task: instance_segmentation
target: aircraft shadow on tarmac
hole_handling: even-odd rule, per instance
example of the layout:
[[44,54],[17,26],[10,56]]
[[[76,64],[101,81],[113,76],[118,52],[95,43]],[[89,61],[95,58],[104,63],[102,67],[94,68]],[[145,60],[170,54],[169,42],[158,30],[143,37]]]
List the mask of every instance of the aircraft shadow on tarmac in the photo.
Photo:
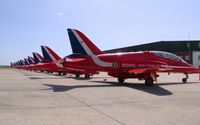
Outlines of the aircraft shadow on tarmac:
[[32,80],[41,79],[64,79],[69,78],[77,80],[87,80],[94,79],[105,78],[103,79],[108,78],[110,77],[92,77],[88,78],[82,77],[77,78],[70,75],[68,76],[64,75],[66,76],[59,75],[55,74],[57,75],[53,74],[53,76],[60,76],[58,77],[47,77],[49,76],[45,77],[47,76],[41,77],[36,76],[32,75],[24,75],[27,76]]
[[32,80],[43,79],[64,79],[66,78],[58,77],[28,77]]
[[[151,94],[159,96],[168,96],[173,94],[173,93],[163,88],[156,84],[153,84],[155,85],[150,87],[143,85],[145,84],[131,83],[122,83],[124,84],[120,86],[125,87],[126,87],[138,90]],[[118,83],[119,82],[104,81],[90,81],[93,82],[103,83],[112,84],[116,86]]]
[[[151,94],[159,96],[168,96],[173,94],[173,93],[163,88],[158,85],[155,84],[153,87],[148,87],[143,84],[139,84],[125,83],[124,84],[120,86],[119,84],[118,86],[116,82],[100,81],[89,81],[92,82],[105,83],[101,85],[97,84],[99,85],[81,85],[69,86],[65,85],[49,84],[43,84],[43,85],[51,87],[52,88],[42,89],[43,90],[53,90],[53,92],[61,92],[68,91],[72,89],[81,88],[89,88],[94,87],[92,88],[103,87],[126,87],[134,89],[145,92]],[[105,84],[106,82],[106,86]]]
[[189,82],[185,83],[179,82],[174,82],[172,83],[156,83],[156,85],[166,86],[167,85],[176,85],[189,84],[193,84],[198,83],[200,82]]
[[93,79],[95,78],[90,78],[78,77],[80,78],[72,77],[63,76],[61,77],[44,77],[46,76],[42,77],[30,76],[28,77],[32,80],[43,79],[65,79],[69,78],[77,80],[88,80]]
[[50,87],[52,88],[42,89],[43,90],[53,90],[53,92],[61,92],[68,91],[72,89],[81,88],[88,88],[103,87],[118,87],[120,86],[112,85],[80,85],[70,86],[64,85],[50,84],[43,84],[43,85]]
[[69,78],[77,80],[86,80],[95,79],[99,79],[99,78],[103,79],[110,78],[108,77],[92,77],[88,78],[82,77],[77,78],[72,76],[68,76],[70,77],[66,77],[64,78]]

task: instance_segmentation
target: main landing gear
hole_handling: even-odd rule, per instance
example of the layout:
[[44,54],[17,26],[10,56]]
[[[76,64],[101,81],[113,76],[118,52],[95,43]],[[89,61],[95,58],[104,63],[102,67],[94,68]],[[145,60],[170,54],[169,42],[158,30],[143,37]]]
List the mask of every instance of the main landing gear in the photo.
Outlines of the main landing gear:
[[[155,82],[158,76],[159,78],[159,75],[155,73],[147,73],[149,74],[145,74],[137,78],[142,79],[146,80],[145,81],[145,85],[148,86],[153,86],[154,84],[154,80]],[[119,84],[123,84],[125,80],[127,77],[118,77],[118,82]]]
[[75,77],[78,78],[80,77],[80,74],[75,74]]
[[182,83],[186,83],[188,78],[189,78],[188,74],[185,74],[186,76],[187,77],[182,79]]
[[148,86],[153,86],[154,82],[153,78],[151,77],[147,79],[145,79],[145,85]]
[[62,74],[62,72],[58,72],[58,75],[61,76]]
[[[89,74],[85,74],[84,78],[87,79],[89,79],[91,75]],[[77,79],[80,78],[80,74],[76,73],[78,74],[75,74],[75,76]]]
[[89,79],[90,78],[90,74],[85,74],[85,79]]
[[123,78],[118,78],[118,80],[119,84],[120,84],[124,83],[125,79]]
[[[154,84],[154,79],[151,77],[145,80],[145,85],[148,86],[153,86]],[[118,82],[119,84],[123,84],[125,80],[124,78],[118,78]]]
[[63,75],[63,76],[68,74],[65,72],[58,72],[59,77],[60,76]]
[[152,73],[148,75],[147,76],[145,79],[145,85],[148,86],[153,86],[154,85],[154,81],[158,81],[156,80],[158,76],[159,78],[159,75],[155,73]]

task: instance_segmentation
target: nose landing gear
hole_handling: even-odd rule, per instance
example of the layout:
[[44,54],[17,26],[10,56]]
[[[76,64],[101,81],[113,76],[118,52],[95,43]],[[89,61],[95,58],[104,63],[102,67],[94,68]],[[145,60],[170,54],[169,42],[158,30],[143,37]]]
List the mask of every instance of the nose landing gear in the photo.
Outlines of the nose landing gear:
[[189,74],[185,74],[186,76],[187,77],[182,79],[182,83],[186,83],[188,78],[189,78],[188,75]]

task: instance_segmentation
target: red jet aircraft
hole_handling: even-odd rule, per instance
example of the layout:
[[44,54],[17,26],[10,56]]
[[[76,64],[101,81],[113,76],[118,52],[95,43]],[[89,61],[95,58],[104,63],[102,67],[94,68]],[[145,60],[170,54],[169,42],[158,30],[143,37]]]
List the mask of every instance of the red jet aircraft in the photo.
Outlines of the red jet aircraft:
[[[56,54],[52,49],[46,46],[41,46],[43,55],[44,57],[44,62],[47,62],[42,66],[45,67],[47,69],[48,69],[53,72],[58,72],[59,74],[63,73],[64,74],[68,73],[75,74],[77,78],[81,75],[84,74],[85,74],[85,78],[89,78],[91,74],[92,75],[96,73],[97,72],[92,73],[94,72],[89,72],[81,70],[78,70],[73,68],[63,67],[63,62],[64,62],[63,59]],[[68,60],[65,63],[67,65],[69,61],[71,64],[70,56],[67,56]]]
[[16,66],[16,68],[21,69],[25,69],[25,62],[22,60],[17,61],[20,63],[18,64],[20,65]]
[[[26,69],[35,70],[40,70],[41,72],[46,71],[48,72],[46,73],[53,72],[58,72],[60,76],[62,74],[60,73],[66,74],[64,68],[63,69],[63,65],[60,64],[59,61],[62,60],[58,55],[49,48],[45,46],[41,46],[41,48],[43,53],[44,59],[40,54],[36,53],[33,53],[34,60],[34,64],[28,65],[27,64]],[[33,58],[28,58],[27,62],[29,59],[32,63],[33,62]]]
[[45,69],[41,67],[42,63],[42,62],[44,59],[39,53],[33,52],[32,55],[33,53],[34,62],[35,63],[30,66],[29,67],[30,70],[34,70],[35,71],[40,70],[42,73],[44,70]]
[[118,83],[122,83],[128,78],[136,78],[145,80],[145,85],[152,86],[159,76],[157,73],[160,72],[164,72],[171,73],[169,72],[179,73],[183,73],[187,76],[181,80],[183,82],[187,82],[188,74],[193,73],[199,73],[199,68],[187,63],[179,57],[171,53],[159,51],[145,51],[135,52],[113,53],[104,53],[91,42],[84,34],[79,31],[75,29],[68,29],[68,32],[72,49],[74,54],[73,54],[70,59],[77,60],[70,63],[68,58],[64,59],[69,63],[64,63],[64,66],[81,70],[98,71],[108,72],[108,75],[118,78]]
[[62,75],[66,75],[67,71],[63,66],[63,59],[59,56],[50,48],[46,46],[41,46],[42,51],[44,58],[43,65],[42,67],[46,69],[47,72],[58,72],[59,75],[64,74]]

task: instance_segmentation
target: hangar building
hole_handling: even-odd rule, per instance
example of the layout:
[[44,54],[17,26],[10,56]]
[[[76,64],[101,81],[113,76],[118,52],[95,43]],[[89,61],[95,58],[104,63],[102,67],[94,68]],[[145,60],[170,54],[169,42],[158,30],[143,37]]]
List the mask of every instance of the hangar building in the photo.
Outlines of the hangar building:
[[182,41],[161,41],[150,43],[139,45],[127,47],[115,49],[104,51],[107,52],[127,52],[144,51],[164,51],[173,53],[179,56],[189,63],[194,65],[196,66],[200,66],[200,40],[186,40]]

